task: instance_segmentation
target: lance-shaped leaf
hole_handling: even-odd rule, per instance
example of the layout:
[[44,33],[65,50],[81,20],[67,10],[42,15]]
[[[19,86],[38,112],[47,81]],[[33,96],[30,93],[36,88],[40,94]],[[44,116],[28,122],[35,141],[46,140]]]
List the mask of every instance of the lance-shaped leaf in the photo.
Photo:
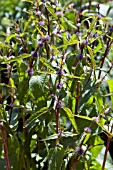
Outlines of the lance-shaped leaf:
[[76,133],[79,133],[78,130],[77,126],[74,115],[70,109],[66,107],[63,107],[63,108],[67,115],[74,128],[76,131]]
[[110,94],[112,105],[112,110],[113,108],[113,93],[112,95],[113,91],[113,80],[109,80],[107,81],[109,88],[109,92],[110,90],[111,96]]
[[3,61],[2,64],[6,64],[10,63],[23,59],[31,57],[31,55],[25,53],[25,54],[20,55],[20,56],[9,59],[7,61]]

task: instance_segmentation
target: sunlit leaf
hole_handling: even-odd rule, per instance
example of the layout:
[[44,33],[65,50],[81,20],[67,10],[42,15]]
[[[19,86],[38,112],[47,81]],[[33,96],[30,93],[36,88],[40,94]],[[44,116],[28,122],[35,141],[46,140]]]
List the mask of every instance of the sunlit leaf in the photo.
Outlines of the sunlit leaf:
[[78,130],[77,126],[74,115],[69,108],[63,107],[63,109],[66,113],[68,117],[69,118],[71,123],[72,123],[73,126],[76,131],[76,133],[79,133]]

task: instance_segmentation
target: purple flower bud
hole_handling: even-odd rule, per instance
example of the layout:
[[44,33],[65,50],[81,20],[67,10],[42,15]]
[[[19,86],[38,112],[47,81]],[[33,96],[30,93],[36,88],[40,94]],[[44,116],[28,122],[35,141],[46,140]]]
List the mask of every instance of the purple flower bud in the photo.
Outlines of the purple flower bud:
[[41,39],[40,41],[39,39],[38,44],[40,47],[43,47],[44,43]]
[[82,44],[85,45],[88,43],[88,39],[83,39]]
[[61,11],[57,11],[56,14],[57,15],[62,17],[63,16],[63,12]]
[[61,76],[64,74],[64,71],[62,70],[58,70],[57,73],[60,77]]
[[89,127],[85,127],[87,128],[84,128],[84,131],[87,133],[91,133],[91,129]]
[[10,107],[14,107],[14,103],[10,103]]
[[29,68],[27,71],[28,75],[31,76],[35,73],[34,72],[33,68]]
[[46,39],[44,35],[41,39],[41,41],[45,41]]
[[0,122],[0,130],[3,130],[3,122]]
[[62,89],[63,85],[62,83],[57,83],[56,86],[58,89]]
[[35,6],[32,8],[35,10],[38,8]]
[[101,19],[102,18],[101,14],[99,14],[95,15],[99,18],[97,19]]
[[46,41],[50,41],[50,36],[48,35],[45,37]]
[[104,113],[106,116],[109,112],[110,108],[106,108],[104,112]]
[[15,31],[20,32],[20,28],[19,27],[15,29],[17,30]]
[[51,94],[51,99],[54,99],[55,97],[55,95],[53,94]]
[[79,60],[83,60],[84,56],[83,58],[83,54],[79,54],[77,57]]
[[81,32],[77,32],[76,34],[77,38],[79,36],[81,36]]
[[40,11],[36,11],[35,15],[40,16],[41,14],[41,12]]
[[98,117],[92,117],[92,119],[94,122],[98,122]]
[[41,26],[45,24],[45,22],[44,21],[40,21],[37,23]]
[[98,36],[98,33],[96,33],[92,36],[95,38],[99,37]]
[[48,35],[45,36],[40,39],[43,41],[50,41],[50,36]]
[[98,11],[100,8],[100,4],[98,4],[97,7]]
[[62,106],[62,102],[63,101],[59,100],[56,105],[56,107],[60,109]]
[[31,54],[32,57],[36,58],[38,56],[37,51],[32,51]]
[[59,132],[58,137],[59,138],[63,136],[62,132],[63,131]]
[[76,25],[78,28],[81,24],[82,23],[77,23]]
[[78,147],[76,150],[77,154],[82,155],[84,154],[84,150],[82,148]]
[[50,62],[52,62],[55,58],[53,55],[50,59]]
[[113,27],[110,27],[109,30],[111,32],[113,32]]

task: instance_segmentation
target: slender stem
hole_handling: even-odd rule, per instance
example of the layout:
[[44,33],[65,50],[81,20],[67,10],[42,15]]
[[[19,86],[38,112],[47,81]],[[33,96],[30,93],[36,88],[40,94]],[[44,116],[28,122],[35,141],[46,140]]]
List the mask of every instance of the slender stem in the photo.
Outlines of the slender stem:
[[17,31],[19,35],[19,37],[23,46],[23,50],[26,54],[27,52],[27,50],[25,42],[23,37],[20,36],[21,32],[19,26],[17,26],[19,25],[15,23],[16,25],[15,25],[17,29],[18,29],[20,30],[17,30]]
[[25,123],[25,116],[24,114],[22,118],[23,124],[23,129],[24,137],[26,140],[26,128],[24,127]]
[[[48,22],[47,26],[48,28],[48,35],[50,35],[50,25],[49,14],[47,9],[46,7],[46,13]],[[45,46],[47,54],[47,59],[51,58],[50,57],[50,50],[48,45],[46,41]]]
[[10,170],[10,165],[9,161],[8,154],[7,144],[5,143],[4,142],[3,149],[4,147],[4,152],[6,164],[6,169],[9,170]]
[[[76,170],[76,166],[78,161],[78,159],[80,155],[78,154],[77,154],[72,166],[71,170]],[[85,139],[86,135],[85,135],[82,140],[80,145],[80,149],[81,148]]]
[[58,125],[59,117],[57,109],[55,109],[55,113],[56,123],[56,132],[58,135]]
[[112,65],[107,72],[102,79],[101,82],[104,80],[108,73],[110,73],[110,72],[113,67]]
[[11,108],[10,112],[9,121],[9,125],[11,122],[12,114],[13,108]]
[[77,113],[79,101],[79,92],[80,82],[78,80],[76,88],[76,98],[75,96],[76,99],[75,112],[76,115]]
[[23,50],[26,54],[27,52],[27,51],[25,43],[23,38],[21,36],[20,38],[23,45]]
[[[55,114],[56,122],[56,133],[58,136],[58,132],[59,120],[59,112],[56,108],[55,110]],[[56,146],[59,145],[59,138],[57,138],[56,141]]]
[[50,25],[49,16],[47,8],[46,7],[46,12],[48,23],[47,27],[48,25],[48,35],[50,35]]
[[50,50],[48,45],[46,41],[45,43],[45,47],[46,49],[47,59],[51,58],[50,57]]
[[76,158],[71,169],[72,170],[76,170],[76,166],[78,161],[79,155],[77,154]]
[[91,0],[89,0],[89,5],[88,8],[90,12],[91,4]]
[[10,164],[8,154],[7,141],[6,143],[7,138],[7,134],[2,125],[1,125],[0,129],[2,133],[3,146],[5,159],[6,165],[6,170],[10,170]]
[[112,40],[110,43],[110,38],[107,43],[105,52],[103,57],[102,60],[100,67],[99,74],[98,75],[98,79],[100,79],[101,74],[101,70],[104,64],[105,59],[108,53],[110,47],[112,43]]
[[80,0],[80,12],[82,12],[82,0]]
[[107,144],[104,157],[102,168],[102,170],[104,170],[106,161],[107,159],[107,154],[109,149],[110,141],[111,143],[111,139],[112,138],[108,137]]

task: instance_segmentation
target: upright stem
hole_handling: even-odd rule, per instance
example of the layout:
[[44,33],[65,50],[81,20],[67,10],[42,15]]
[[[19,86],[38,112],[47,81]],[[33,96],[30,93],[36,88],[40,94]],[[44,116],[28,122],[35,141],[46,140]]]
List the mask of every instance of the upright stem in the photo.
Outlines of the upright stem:
[[2,134],[3,146],[5,159],[6,165],[6,170],[10,170],[10,164],[8,154],[7,141],[6,143],[7,138],[7,134],[3,127],[3,125],[1,125],[0,128]]
[[76,170],[76,165],[78,161],[79,155],[77,154],[76,158],[71,169],[72,170]]
[[55,109],[55,113],[56,123],[56,132],[58,135],[58,126],[59,116],[57,110],[58,109]]
[[[71,170],[76,170],[76,166],[78,162],[78,159],[80,155],[78,154],[77,154],[75,159],[71,168]],[[82,140],[80,145],[80,149],[81,148],[85,139],[86,135],[85,135]]]
[[76,88],[76,98],[75,96],[76,100],[75,111],[75,114],[77,114],[79,101],[79,94],[80,82],[78,80]]
[[109,138],[108,136],[107,144],[104,157],[102,168],[102,170],[104,170],[107,157],[107,152],[108,154],[109,147],[111,140],[110,136]]
[[49,16],[47,8],[46,7],[46,12],[48,23],[47,27],[48,25],[48,35],[50,35],[50,25]]
[[110,43],[110,38],[107,43],[105,52],[103,57],[102,60],[100,67],[98,78],[99,80],[101,75],[101,70],[104,64],[105,59],[108,53],[110,47],[112,43],[112,40]]
[[25,116],[24,114],[22,118],[23,124],[23,129],[24,137],[26,140],[26,128],[24,127],[25,125]]
[[89,0],[89,8],[88,6],[89,10],[90,12],[91,4],[91,0]]

